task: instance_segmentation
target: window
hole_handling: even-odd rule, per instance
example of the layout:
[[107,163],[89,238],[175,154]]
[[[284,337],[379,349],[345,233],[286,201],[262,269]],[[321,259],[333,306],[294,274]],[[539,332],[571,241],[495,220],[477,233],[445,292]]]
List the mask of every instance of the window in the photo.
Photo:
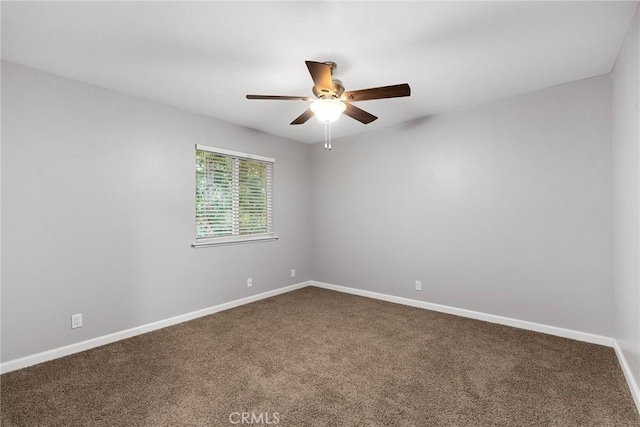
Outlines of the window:
[[273,231],[273,172],[275,159],[227,150],[197,145],[196,150],[196,240],[193,247],[230,243],[277,239]]

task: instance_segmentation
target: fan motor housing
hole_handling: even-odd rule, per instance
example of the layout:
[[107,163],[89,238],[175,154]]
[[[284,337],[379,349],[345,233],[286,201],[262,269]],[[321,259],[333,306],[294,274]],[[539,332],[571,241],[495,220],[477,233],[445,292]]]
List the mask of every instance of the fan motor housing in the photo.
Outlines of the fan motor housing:
[[338,98],[342,95],[345,90],[343,83],[338,79],[333,79],[333,92],[318,92],[314,86],[312,87],[312,91],[314,95],[318,98]]
[[[333,91],[323,90],[322,92],[318,92],[315,86],[312,87],[312,91],[314,95],[318,98],[339,98],[344,91],[344,86],[342,82],[337,79],[333,79]],[[334,72],[337,68],[337,63],[330,61],[322,62],[329,66],[331,71],[332,77]]]

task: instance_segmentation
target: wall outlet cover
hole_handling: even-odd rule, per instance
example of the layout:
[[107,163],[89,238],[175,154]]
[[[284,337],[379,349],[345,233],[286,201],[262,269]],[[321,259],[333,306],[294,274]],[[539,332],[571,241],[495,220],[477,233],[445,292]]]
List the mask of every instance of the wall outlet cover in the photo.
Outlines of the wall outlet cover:
[[71,328],[73,329],[78,328],[83,326],[82,313],[78,313],[80,314],[75,314],[71,316]]

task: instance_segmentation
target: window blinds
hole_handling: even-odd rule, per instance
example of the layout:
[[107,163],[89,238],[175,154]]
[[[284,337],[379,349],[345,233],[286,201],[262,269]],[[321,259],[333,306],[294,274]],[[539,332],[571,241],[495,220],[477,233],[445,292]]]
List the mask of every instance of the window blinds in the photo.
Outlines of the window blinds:
[[274,160],[257,156],[200,146],[196,146],[196,240],[233,236],[265,235],[273,233],[273,174]]

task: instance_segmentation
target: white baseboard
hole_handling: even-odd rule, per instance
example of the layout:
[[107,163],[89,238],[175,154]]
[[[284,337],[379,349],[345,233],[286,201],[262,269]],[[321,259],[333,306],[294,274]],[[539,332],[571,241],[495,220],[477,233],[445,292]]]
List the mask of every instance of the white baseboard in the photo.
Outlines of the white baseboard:
[[308,285],[317,287],[400,304],[485,321],[548,334],[609,347],[613,347],[639,414],[640,412],[640,389],[630,369],[626,359],[617,341],[613,338],[564,328],[552,326],[516,319],[448,306],[401,297],[321,282],[311,280]]
[[629,366],[622,350],[617,341],[618,340],[614,340],[614,349],[620,365],[624,374],[627,383],[632,395],[634,401],[639,413],[640,411],[640,389]]
[[226,310],[305,287],[309,285],[308,281],[265,292],[181,315],[99,337],[16,359],[5,362],[0,365],[0,373],[5,373],[73,354],[142,334]]
[[313,286],[336,291],[454,315],[485,321],[548,334],[590,343],[613,347],[637,408],[640,413],[640,390],[630,369],[623,353],[616,340],[609,337],[526,321],[433,303],[353,288],[314,281],[307,281],[273,290],[181,315],[92,339],[5,362],[0,365],[0,373],[9,372],[69,355],[170,326],[233,308],[309,286]]
[[484,321],[548,334],[609,347],[614,347],[614,339],[609,337],[547,325],[516,319],[459,308],[416,300],[412,299],[347,287],[320,282],[311,280],[309,284],[317,287],[371,298],[414,307],[480,320]]

